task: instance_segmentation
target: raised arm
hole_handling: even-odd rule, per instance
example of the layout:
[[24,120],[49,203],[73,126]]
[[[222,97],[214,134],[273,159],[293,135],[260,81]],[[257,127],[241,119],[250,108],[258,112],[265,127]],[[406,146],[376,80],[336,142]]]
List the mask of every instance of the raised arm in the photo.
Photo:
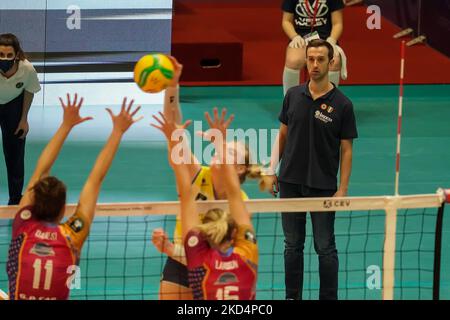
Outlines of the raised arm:
[[[181,125],[183,120],[182,113],[179,101],[179,80],[181,76],[183,66],[173,57],[169,57],[172,62],[174,66],[174,77],[170,85],[166,88],[164,98],[164,106],[163,113],[167,121],[173,122],[177,125]],[[190,174],[191,182],[198,173],[201,168],[201,165],[193,153],[191,151],[190,156],[190,162],[188,168]],[[190,148],[189,144],[186,144],[186,148]]]
[[[168,142],[169,156],[169,161],[174,171],[176,179],[177,189],[179,193],[181,215],[182,231],[183,240],[189,231],[200,223],[195,198],[199,191],[197,187],[192,185],[192,180],[188,164],[182,159],[172,159],[175,155],[174,148],[185,142],[181,141],[186,137],[183,134],[184,130],[190,125],[191,121],[187,121],[182,125],[178,125],[173,121],[166,118],[165,115],[160,112],[160,117],[154,115],[153,117],[160,125],[152,124],[151,125],[161,131],[165,136]],[[180,139],[175,139],[175,137],[180,137]]]
[[343,32],[343,9],[332,12],[331,17],[332,24],[332,28],[330,36],[327,40],[328,41],[334,45],[336,45],[337,42],[341,36]]
[[174,67],[174,75],[172,80],[168,87],[166,88],[164,96],[164,104],[163,113],[165,117],[168,121],[172,121],[177,124],[181,124],[182,120],[182,114],[179,101],[179,82],[182,72],[183,67],[174,57],[168,56]]
[[124,98],[121,110],[118,115],[114,115],[112,111],[108,108],[106,109],[112,118],[113,128],[111,133],[105,145],[100,153],[90,174],[81,192],[79,202],[76,210],[76,214],[83,216],[85,221],[89,226],[92,221],[95,213],[95,208],[102,183],[111,165],[123,135],[129,128],[134,123],[140,120],[141,118],[134,120],[133,116],[139,111],[140,107],[137,107],[134,111],[132,110],[133,100],[126,106],[126,98]]
[[66,139],[73,127],[85,121],[93,119],[90,117],[80,117],[79,112],[83,102],[83,97],[78,102],[78,97],[76,93],[72,102],[70,96],[71,95],[67,94],[67,101],[65,104],[60,97],[60,101],[63,111],[63,120],[60,126],[43,151],[37,163],[35,170],[30,179],[24,195],[20,201],[19,206],[22,207],[33,204],[32,187],[42,178],[48,176],[53,165],[59,154]]
[[235,117],[232,115],[226,120],[226,109],[222,109],[221,117],[219,117],[217,108],[213,108],[213,118],[212,120],[208,112],[205,113],[205,117],[211,129],[216,129],[221,135],[221,139],[214,138],[214,143],[216,151],[218,155],[219,163],[214,165],[219,165],[219,173],[224,182],[231,215],[238,225],[247,225],[251,226],[252,224],[249,212],[247,210],[243,200],[238,175],[236,169],[236,163],[235,156],[229,153],[227,149],[226,138],[226,130]]

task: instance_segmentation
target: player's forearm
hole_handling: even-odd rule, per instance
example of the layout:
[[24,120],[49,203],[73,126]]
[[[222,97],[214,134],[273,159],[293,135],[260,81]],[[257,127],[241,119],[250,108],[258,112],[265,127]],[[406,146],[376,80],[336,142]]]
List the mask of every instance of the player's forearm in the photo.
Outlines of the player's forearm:
[[341,36],[343,32],[343,25],[341,24],[335,24],[337,25],[333,25],[333,28],[330,37],[338,41]]
[[164,100],[164,112],[163,110],[164,115],[168,121],[173,121],[179,125],[182,121],[182,115],[180,106],[179,101],[179,85],[167,87],[165,91]]
[[29,92],[25,90],[24,93],[23,105],[22,110],[21,121],[26,121],[28,116],[29,111],[34,97],[34,94]]
[[183,246],[184,245],[178,244],[180,243],[175,243],[172,250],[170,252],[166,252],[167,255],[173,259],[185,265],[187,265],[185,250]]
[[290,21],[283,20],[282,23],[282,28],[284,32],[291,41],[295,36],[299,35],[296,33],[293,23]]
[[45,148],[42,153],[38,161],[35,171],[34,175],[36,179],[39,179],[41,176],[48,175],[53,165],[61,150],[64,143],[72,128],[72,127],[67,125],[63,123],[58,129]]
[[274,173],[276,172],[278,165],[283,153],[285,145],[286,137],[284,133],[280,130],[278,133],[273,146],[272,147],[270,163],[269,170]]
[[340,180],[339,187],[338,189],[345,192],[345,194],[347,193],[350,179],[352,164],[352,149],[350,148],[343,148],[341,151],[340,172]]
[[172,162],[172,167],[174,171],[176,179],[177,187],[180,197],[180,198],[189,197],[189,195],[191,191],[191,182],[189,170],[188,166],[185,164],[181,163],[175,164],[177,163]]
[[113,130],[106,143],[96,160],[95,164],[88,179],[92,184],[100,185],[104,179],[111,165],[120,144],[123,133],[118,130]]
[[229,164],[224,164],[220,167],[222,178],[224,179],[225,189],[227,196],[228,200],[234,197],[241,198],[241,193],[240,184],[234,162]]
[[343,17],[342,10],[340,10],[332,13],[332,28],[331,32],[330,37],[337,41],[339,40],[342,35],[343,31]]

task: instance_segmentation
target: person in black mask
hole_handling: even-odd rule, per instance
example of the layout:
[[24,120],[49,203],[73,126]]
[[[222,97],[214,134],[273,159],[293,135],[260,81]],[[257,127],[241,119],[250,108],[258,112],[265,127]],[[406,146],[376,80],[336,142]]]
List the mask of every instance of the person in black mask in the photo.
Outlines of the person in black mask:
[[27,117],[34,96],[41,88],[38,79],[36,71],[32,64],[27,60],[18,40],[15,35],[9,33],[5,34],[0,34],[0,126],[2,133],[3,150],[6,163],[9,193],[9,205],[15,205],[19,203],[21,199],[24,180],[24,163],[25,141],[29,128]]

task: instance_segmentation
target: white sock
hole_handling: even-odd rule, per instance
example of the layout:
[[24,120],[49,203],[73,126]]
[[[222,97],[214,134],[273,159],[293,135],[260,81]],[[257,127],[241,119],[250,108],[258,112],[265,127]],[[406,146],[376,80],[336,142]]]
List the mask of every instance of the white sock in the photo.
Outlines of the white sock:
[[337,88],[339,86],[340,78],[340,71],[329,71],[328,75],[329,77],[329,81],[335,84]]
[[286,67],[285,66],[283,73],[283,84],[284,96],[288,90],[292,87],[297,86],[299,83],[300,70],[291,69]]

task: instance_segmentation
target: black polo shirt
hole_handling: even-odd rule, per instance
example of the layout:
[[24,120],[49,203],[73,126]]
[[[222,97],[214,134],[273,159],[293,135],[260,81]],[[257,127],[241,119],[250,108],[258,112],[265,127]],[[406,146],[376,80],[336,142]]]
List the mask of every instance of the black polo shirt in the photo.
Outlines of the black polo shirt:
[[289,89],[285,96],[282,109],[278,120],[287,126],[287,136],[280,168],[279,180],[283,182],[305,185],[309,187],[328,190],[336,189],[340,157],[340,143],[342,139],[352,139],[357,138],[357,133],[355,117],[352,102],[336,87],[326,94],[314,101],[309,90],[308,83]]
[[282,10],[294,14],[294,28],[299,35],[303,36],[311,32],[311,26],[314,22],[313,30],[318,32],[321,39],[325,40],[330,36],[332,27],[331,14],[333,12],[345,8],[343,1],[344,0],[284,0],[282,4]]

